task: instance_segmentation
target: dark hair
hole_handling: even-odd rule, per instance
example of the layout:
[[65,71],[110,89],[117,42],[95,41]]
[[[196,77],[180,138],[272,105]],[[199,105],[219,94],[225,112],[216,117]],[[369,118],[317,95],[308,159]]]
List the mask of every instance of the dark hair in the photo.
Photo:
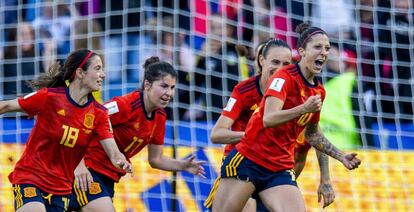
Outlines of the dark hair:
[[[177,78],[177,73],[171,64],[168,63],[163,61],[160,61],[159,57],[155,56],[151,56],[150,58],[146,59],[144,64],[143,65],[144,71],[145,69],[144,76],[144,80],[146,80],[150,83],[154,83],[153,82],[161,79],[165,76],[170,74],[173,78]],[[144,82],[142,85],[142,90],[144,87]]]
[[260,65],[259,58],[260,54],[261,56],[262,54],[265,59],[268,54],[269,50],[274,47],[279,47],[288,48],[291,52],[291,49],[289,45],[284,41],[280,39],[275,38],[271,38],[266,41],[264,41],[260,43],[259,44],[256,51],[257,53],[255,61],[257,68],[256,72],[259,74],[261,74],[262,70],[262,66]]
[[50,66],[47,72],[42,74],[34,80],[28,82],[29,86],[36,90],[45,87],[59,87],[66,86],[66,79],[70,82],[74,79],[74,75],[77,68],[80,68],[86,71],[90,64],[90,59],[98,54],[95,53],[90,50],[86,49],[80,49],[72,52],[68,57],[62,67],[59,62],[57,62]]
[[306,48],[307,43],[309,42],[311,37],[316,34],[323,34],[327,35],[327,33],[323,30],[320,28],[316,27],[312,27],[307,23],[301,23],[296,27],[295,31],[300,34],[298,39],[297,42],[297,48]]

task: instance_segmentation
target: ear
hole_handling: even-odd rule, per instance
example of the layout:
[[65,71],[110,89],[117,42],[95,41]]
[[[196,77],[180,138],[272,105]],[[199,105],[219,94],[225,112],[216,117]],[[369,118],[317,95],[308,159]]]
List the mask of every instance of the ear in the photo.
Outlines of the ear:
[[73,78],[75,78],[78,77],[76,78],[82,79],[83,78],[82,74],[83,70],[81,68],[77,68],[75,71],[75,77]]
[[144,90],[148,90],[151,86],[151,84],[148,80],[144,80]]
[[298,49],[298,52],[302,59],[305,55],[305,49],[301,47]]
[[263,67],[265,62],[265,59],[263,55],[262,54],[258,56],[260,57],[258,59],[260,60],[258,60],[260,65]]

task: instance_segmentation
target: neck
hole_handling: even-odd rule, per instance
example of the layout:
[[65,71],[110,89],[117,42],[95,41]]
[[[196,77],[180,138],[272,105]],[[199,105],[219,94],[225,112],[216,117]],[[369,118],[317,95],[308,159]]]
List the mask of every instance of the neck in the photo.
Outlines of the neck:
[[309,70],[308,69],[304,64],[300,62],[299,64],[300,70],[302,74],[308,83],[313,84],[314,84],[314,79],[315,75]]
[[268,80],[268,77],[264,77],[263,74],[262,74],[259,81],[260,87],[260,91],[261,89],[262,94],[264,94]]
[[88,99],[88,95],[90,92],[86,89],[81,87],[78,80],[74,80],[69,86],[69,94],[70,96],[77,104],[82,105],[86,103]]
[[143,92],[143,98],[145,110],[148,116],[151,116],[152,113],[156,108],[150,101],[148,94],[148,92]]

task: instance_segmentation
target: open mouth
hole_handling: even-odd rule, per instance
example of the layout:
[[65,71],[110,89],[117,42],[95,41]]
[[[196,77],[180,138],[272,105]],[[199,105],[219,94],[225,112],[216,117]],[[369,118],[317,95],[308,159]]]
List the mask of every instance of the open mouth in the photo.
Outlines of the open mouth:
[[325,61],[322,59],[317,59],[319,60],[315,60],[315,64],[316,68],[320,70],[321,68],[322,70],[322,67]]

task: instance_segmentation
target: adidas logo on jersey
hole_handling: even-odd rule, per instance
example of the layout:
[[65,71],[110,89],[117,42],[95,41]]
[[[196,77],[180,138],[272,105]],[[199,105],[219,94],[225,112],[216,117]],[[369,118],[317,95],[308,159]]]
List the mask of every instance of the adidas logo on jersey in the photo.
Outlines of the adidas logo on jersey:
[[60,116],[65,116],[66,114],[65,115],[65,111],[66,110],[62,109],[58,111],[57,110],[57,114],[62,115]]

